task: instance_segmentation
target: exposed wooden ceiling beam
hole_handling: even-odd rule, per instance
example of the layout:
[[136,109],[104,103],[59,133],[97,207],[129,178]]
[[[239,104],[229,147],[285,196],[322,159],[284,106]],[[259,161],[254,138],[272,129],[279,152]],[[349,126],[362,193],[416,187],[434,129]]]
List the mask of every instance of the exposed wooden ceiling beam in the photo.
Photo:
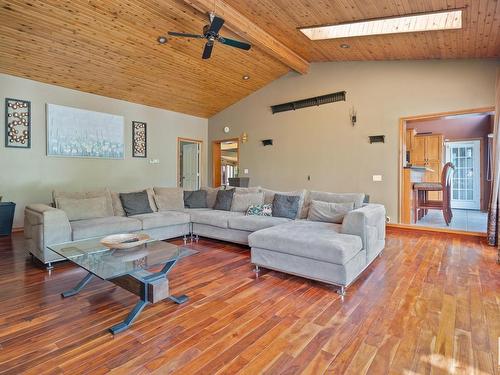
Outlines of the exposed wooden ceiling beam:
[[[292,69],[302,74],[308,73],[309,63],[303,58],[269,34],[239,12],[221,0],[215,1],[216,9],[216,14],[225,20],[225,26],[251,43],[279,60]],[[183,0],[188,4],[203,13],[214,11],[214,0]]]

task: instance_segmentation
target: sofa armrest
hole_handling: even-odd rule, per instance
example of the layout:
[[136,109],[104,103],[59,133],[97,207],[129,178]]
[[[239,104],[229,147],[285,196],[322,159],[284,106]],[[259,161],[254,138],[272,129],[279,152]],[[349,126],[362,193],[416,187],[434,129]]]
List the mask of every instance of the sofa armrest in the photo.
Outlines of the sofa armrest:
[[47,245],[71,241],[72,233],[70,223],[66,214],[63,210],[57,209],[44,204],[31,204],[26,206],[25,211],[25,237],[27,250],[39,258],[42,262],[46,263],[53,260],[60,259],[61,257],[47,249]]
[[367,252],[367,257],[369,262],[382,250],[385,244],[386,211],[384,206],[380,204],[367,204],[360,208],[349,212],[344,218],[341,231],[345,234],[357,235],[362,239],[363,247]]

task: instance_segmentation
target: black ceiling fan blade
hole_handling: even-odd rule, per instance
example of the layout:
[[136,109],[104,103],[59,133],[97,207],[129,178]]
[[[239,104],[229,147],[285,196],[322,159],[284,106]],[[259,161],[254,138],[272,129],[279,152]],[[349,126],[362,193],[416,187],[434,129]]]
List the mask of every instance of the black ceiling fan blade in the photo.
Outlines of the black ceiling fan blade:
[[197,38],[205,38],[205,36],[204,35],[194,34],[185,33],[175,32],[168,32],[168,35],[179,37]]
[[213,42],[207,42],[205,45],[202,56],[203,59],[206,59],[210,58],[212,52],[213,46]]
[[218,40],[220,43],[230,46],[245,50],[249,50],[251,49],[251,45],[247,43],[231,39],[227,38],[220,37]]
[[221,17],[214,16],[214,17],[210,25],[208,32],[216,34],[218,34],[219,31],[222,27],[224,23],[224,19],[220,18]]

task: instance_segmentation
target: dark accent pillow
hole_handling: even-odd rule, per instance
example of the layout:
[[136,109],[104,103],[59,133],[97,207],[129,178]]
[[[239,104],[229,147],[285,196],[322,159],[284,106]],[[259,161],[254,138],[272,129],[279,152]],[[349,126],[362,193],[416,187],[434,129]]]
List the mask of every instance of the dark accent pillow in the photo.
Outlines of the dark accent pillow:
[[205,190],[197,190],[195,191],[184,191],[184,204],[186,208],[207,208],[207,191]]
[[289,195],[275,194],[272,205],[272,216],[278,217],[282,217],[292,219],[296,219],[299,206],[300,196],[293,196]]
[[228,190],[219,190],[217,193],[215,204],[213,208],[215,210],[219,210],[230,211],[234,193],[235,189],[232,189]]
[[126,215],[129,216],[148,213],[152,213],[153,212],[150,205],[148,195],[146,190],[142,191],[142,192],[122,193],[119,194],[122,205]]

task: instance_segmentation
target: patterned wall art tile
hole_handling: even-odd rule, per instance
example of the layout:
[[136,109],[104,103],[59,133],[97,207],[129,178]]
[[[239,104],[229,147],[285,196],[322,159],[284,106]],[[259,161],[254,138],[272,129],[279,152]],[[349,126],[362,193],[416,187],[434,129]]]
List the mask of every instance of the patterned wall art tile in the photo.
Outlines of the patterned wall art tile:
[[5,100],[5,147],[24,148],[31,148],[31,105],[29,101],[17,99],[7,98]]
[[147,158],[147,124],[143,122],[133,121],[132,124],[132,145],[133,157]]

